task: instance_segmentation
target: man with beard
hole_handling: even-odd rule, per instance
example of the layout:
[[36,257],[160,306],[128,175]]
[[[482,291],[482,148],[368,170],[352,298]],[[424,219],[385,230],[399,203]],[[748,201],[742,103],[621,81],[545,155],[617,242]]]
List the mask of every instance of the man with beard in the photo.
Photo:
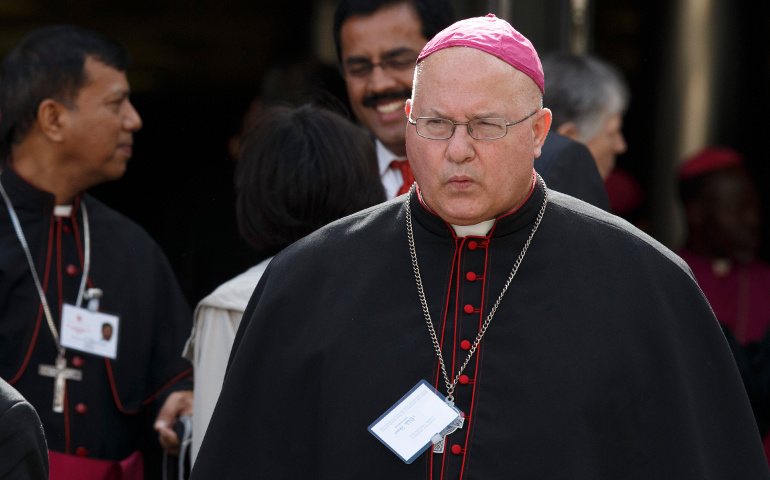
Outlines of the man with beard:
[[[337,53],[353,113],[374,136],[381,178],[388,199],[407,192],[414,180],[409,164],[406,159],[404,102],[410,97],[416,58],[427,41],[453,21],[453,9],[449,0],[342,0],[337,7],[334,20],[334,36]],[[589,151],[580,144],[555,134],[543,147],[543,153],[535,165],[549,186],[609,211],[609,201]]]

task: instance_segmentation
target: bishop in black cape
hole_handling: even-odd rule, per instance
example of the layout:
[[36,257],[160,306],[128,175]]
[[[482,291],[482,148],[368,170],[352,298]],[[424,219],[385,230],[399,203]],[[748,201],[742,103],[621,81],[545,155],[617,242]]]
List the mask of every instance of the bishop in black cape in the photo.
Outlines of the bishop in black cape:
[[[405,195],[332,224],[286,249],[273,260],[255,291],[239,328],[223,390],[192,473],[192,480],[228,478],[343,479],[676,479],[770,478],[756,426],[731,353],[708,304],[683,260],[623,220],[567,196],[551,191],[545,214],[521,266],[458,386],[454,400],[466,417],[465,426],[448,437],[444,454],[424,453],[408,466],[367,431],[367,427],[423,378],[445,395],[445,386],[420,304],[408,246]],[[539,181],[527,200],[515,211],[497,218],[487,237],[457,237],[450,226],[421,203],[418,190],[410,193],[417,256],[430,312],[450,375],[455,375],[506,280],[535,222],[546,192]]]

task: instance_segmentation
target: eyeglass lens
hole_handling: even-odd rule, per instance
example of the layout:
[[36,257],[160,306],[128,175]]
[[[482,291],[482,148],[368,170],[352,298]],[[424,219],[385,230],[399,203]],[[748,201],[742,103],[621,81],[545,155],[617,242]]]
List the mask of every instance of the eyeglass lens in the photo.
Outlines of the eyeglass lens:
[[[469,121],[467,125],[470,135],[474,138],[479,140],[500,138],[507,133],[507,127],[504,119],[498,118],[480,118]],[[454,131],[455,125],[466,125],[465,123],[454,123],[448,119],[436,118],[420,118],[416,120],[417,133],[423,136],[433,139],[447,139],[451,137]]]

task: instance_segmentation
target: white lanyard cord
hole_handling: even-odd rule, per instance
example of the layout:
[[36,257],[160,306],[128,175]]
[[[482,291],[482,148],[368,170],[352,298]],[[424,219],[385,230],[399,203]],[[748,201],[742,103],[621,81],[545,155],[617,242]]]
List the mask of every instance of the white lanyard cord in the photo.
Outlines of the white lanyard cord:
[[[9,197],[0,181],[0,194],[2,194],[9,212],[14,229],[25,253],[43,308],[49,328],[55,341],[57,347],[61,352],[63,349],[60,344],[58,332],[54,323],[50,308],[37,273],[31,253],[20,223]],[[84,237],[84,264],[79,292],[76,304],[78,307],[81,305],[87,280],[88,272],[90,268],[90,231],[87,210],[85,204],[81,199],[80,205],[83,213]]]

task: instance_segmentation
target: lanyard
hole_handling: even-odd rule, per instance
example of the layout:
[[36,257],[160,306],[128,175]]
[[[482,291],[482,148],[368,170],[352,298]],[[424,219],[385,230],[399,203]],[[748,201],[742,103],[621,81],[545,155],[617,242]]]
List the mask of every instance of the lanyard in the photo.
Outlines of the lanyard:
[[[0,181],[0,193],[4,199],[11,218],[14,229],[25,253],[43,308],[49,328],[52,334],[60,355],[63,356],[64,348],[60,346],[59,335],[54,322],[48,302],[39,279],[29,247],[25,237],[19,220],[10,199]],[[77,297],[76,306],[80,306],[82,302],[90,266],[90,229],[87,211],[85,203],[81,200],[80,204],[83,214],[84,236],[84,264],[79,292]]]

